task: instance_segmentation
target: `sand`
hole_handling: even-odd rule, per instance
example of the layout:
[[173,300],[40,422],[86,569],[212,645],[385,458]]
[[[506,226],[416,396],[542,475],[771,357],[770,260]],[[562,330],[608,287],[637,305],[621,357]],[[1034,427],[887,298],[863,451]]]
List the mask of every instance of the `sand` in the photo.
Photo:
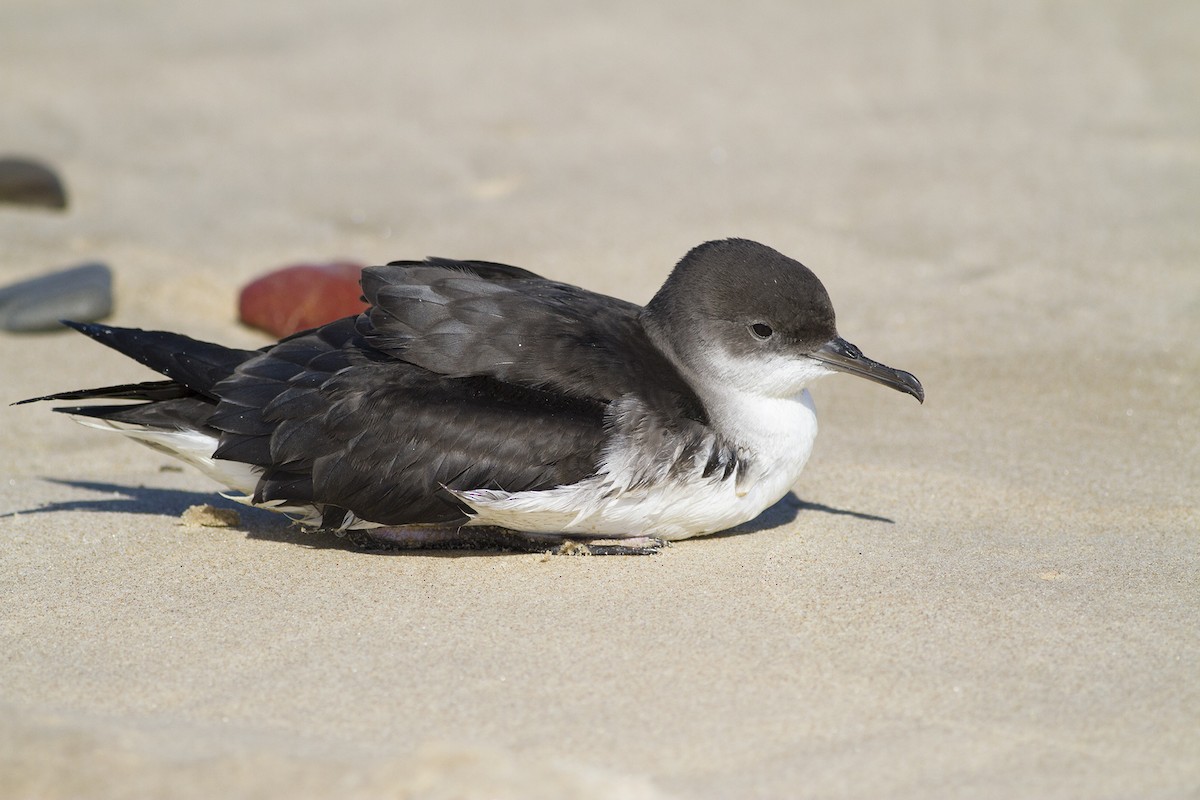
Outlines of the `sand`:
[[[267,341],[235,323],[236,288],[261,272],[296,260],[350,258],[373,262],[432,254],[504,261],[643,303],[690,245],[731,234],[761,240],[804,261],[823,278],[838,308],[840,333],[874,357],[920,376],[927,404],[842,375],[814,387],[823,430],[796,493],[748,531],[679,543],[656,557],[597,558],[485,553],[369,555],[246,509],[235,527],[183,526],[191,505],[229,506],[203,477],[174,469],[167,458],[31,405],[4,409],[0,438],[0,795],[7,797],[687,798],[1200,797],[1200,104],[1200,17],[1196,3],[634,3],[140,2],[6,0],[0,19],[1,151],[45,158],[64,174],[72,204],[65,214],[0,206],[0,284],[95,258],[116,270],[118,324],[169,329],[245,347]],[[0,335],[3,399],[151,377],[135,363],[67,334]]]

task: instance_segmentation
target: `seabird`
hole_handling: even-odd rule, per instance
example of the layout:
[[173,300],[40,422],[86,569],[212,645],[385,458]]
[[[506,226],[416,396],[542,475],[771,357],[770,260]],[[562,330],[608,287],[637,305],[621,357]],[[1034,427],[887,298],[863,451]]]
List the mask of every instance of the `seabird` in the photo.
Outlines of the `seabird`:
[[913,375],[873,361],[836,333],[834,308],[821,281],[807,267],[762,244],[740,238],[703,243],[686,254],[645,308],[499,263],[431,258],[364,269],[361,284],[368,310],[253,351],[225,347],[175,333],[76,323],[65,324],[163,374],[165,380],[58,393],[30,400],[138,401],[55,408],[95,427],[112,429],[191,464],[226,487],[233,500],[285,513],[307,526],[331,530],[363,543],[419,546],[440,542],[489,542],[481,527],[541,547],[602,540],[622,540],[610,552],[647,552],[666,542],[721,531],[752,519],[782,498],[796,482],[812,449],[818,423],[807,385],[836,370],[875,381],[924,401],[923,387]]

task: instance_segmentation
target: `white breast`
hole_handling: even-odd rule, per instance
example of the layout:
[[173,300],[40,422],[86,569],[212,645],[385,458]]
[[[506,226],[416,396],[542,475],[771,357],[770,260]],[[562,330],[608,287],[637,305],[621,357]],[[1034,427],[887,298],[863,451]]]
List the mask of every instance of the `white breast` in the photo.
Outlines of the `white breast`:
[[816,413],[809,394],[805,389],[797,397],[777,398],[729,391],[707,399],[714,428],[728,441],[735,442],[743,467],[725,480],[720,473],[702,477],[708,450],[695,457],[689,469],[663,474],[647,485],[632,485],[639,454],[628,449],[608,452],[598,475],[579,483],[551,490],[512,493],[481,489],[454,493],[477,513],[469,524],[499,526],[528,532],[572,534],[616,538],[647,536],[676,540],[723,530],[753,519],[784,496],[798,478],[810,454],[817,431]]

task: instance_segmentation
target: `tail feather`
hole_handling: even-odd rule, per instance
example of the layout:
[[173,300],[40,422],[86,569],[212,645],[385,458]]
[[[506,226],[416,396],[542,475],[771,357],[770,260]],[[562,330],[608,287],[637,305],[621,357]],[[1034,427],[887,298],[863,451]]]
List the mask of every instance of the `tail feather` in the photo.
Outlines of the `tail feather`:
[[104,420],[151,429],[201,431],[216,438],[219,434],[207,423],[216,405],[202,396],[193,394],[187,397],[151,402],[114,405],[87,405],[53,408],[55,412],[65,413],[73,416]]
[[[164,375],[173,382],[202,395],[215,399],[212,389],[215,384],[232,373],[240,363],[259,354],[255,351],[241,350],[201,341],[176,333],[116,327],[95,323],[63,322],[68,326]],[[138,387],[151,387],[147,390],[166,389],[165,382],[154,384],[139,384],[120,387],[107,387],[103,390],[82,390],[86,392],[131,389]],[[120,395],[89,395],[105,397],[115,397]],[[75,399],[56,396],[52,399]]]
[[68,326],[165,375],[169,380],[152,381],[66,391],[20,401],[16,404],[44,401],[110,400],[141,401],[131,404],[74,405],[53,410],[80,417],[164,430],[209,430],[207,422],[218,400],[212,389],[217,383],[232,374],[241,363],[256,356],[257,352],[224,347],[174,333],[114,327],[95,323],[63,322]]
[[174,399],[193,395],[196,393],[173,380],[165,380],[67,391],[16,401],[13,405],[44,401],[97,399],[116,399],[150,401]]

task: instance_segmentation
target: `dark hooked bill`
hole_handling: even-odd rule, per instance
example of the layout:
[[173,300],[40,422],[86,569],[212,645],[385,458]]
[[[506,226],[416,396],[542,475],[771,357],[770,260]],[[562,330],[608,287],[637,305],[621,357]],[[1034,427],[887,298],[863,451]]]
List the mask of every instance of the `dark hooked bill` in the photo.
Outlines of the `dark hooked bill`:
[[835,337],[809,355],[822,362],[832,369],[865,378],[913,396],[920,402],[924,402],[924,390],[918,379],[910,373],[892,368],[868,358],[854,345],[839,337]]

